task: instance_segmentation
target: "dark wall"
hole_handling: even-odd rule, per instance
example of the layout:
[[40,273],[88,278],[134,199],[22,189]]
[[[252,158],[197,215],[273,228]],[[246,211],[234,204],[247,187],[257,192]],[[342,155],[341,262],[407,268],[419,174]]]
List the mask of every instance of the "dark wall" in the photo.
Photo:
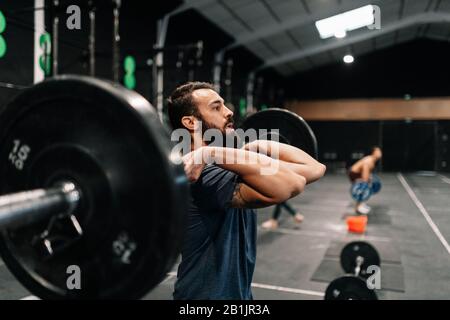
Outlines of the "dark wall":
[[436,144],[437,154],[436,165],[438,170],[450,172],[450,121],[440,121],[437,130],[437,135]]
[[373,52],[364,56],[355,56],[355,62],[351,64],[339,63],[302,73],[288,79],[288,98],[304,99],[368,98],[379,97],[402,97],[406,94],[416,97],[450,96],[450,79],[448,75],[450,70],[450,44],[446,42],[441,42],[429,40],[418,40]]
[[438,123],[434,121],[409,121],[405,122],[383,122],[383,146],[385,153],[383,164],[385,170],[393,171],[408,170],[406,171],[427,170],[435,170],[437,158],[436,149],[436,130]]
[[341,122],[311,121],[309,123],[317,138],[319,149],[319,159],[333,166],[348,167],[363,155],[368,153],[372,145],[380,145],[383,150],[383,158],[380,164],[380,169],[387,171],[408,171],[429,170],[450,171],[450,121],[381,121]]
[[370,147],[376,145],[380,145],[381,140],[380,135],[380,123],[377,121],[364,122],[348,121],[341,122],[315,121],[308,122],[315,134],[317,139],[319,152],[319,159],[324,162],[331,163],[339,163],[343,166],[347,167],[369,151]]

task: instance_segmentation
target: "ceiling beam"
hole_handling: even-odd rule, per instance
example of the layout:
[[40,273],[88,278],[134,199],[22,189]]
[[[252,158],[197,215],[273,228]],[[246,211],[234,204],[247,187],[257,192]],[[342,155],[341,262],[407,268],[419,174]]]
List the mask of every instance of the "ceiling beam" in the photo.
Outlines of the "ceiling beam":
[[[331,8],[326,7],[323,11],[313,14],[309,14],[305,16],[296,17],[284,20],[280,23],[273,23],[268,25],[253,32],[247,32],[235,35],[233,35],[235,39],[233,43],[226,47],[226,51],[232,49],[238,46],[244,45],[255,41],[264,38],[281,33],[294,28],[309,25],[321,19],[351,10],[356,9],[354,2],[353,4],[346,4]],[[367,0],[362,2],[360,6],[371,4],[376,5],[381,1],[379,0],[375,0],[373,1]]]
[[450,13],[428,12],[410,16],[398,21],[382,26],[382,28],[378,30],[368,30],[361,34],[340,39],[336,39],[321,44],[305,47],[304,49],[292,51],[271,59],[266,60],[264,64],[256,69],[259,70],[275,66],[295,60],[301,59],[307,57],[331,50],[347,46],[352,44],[361,42],[367,40],[402,29],[412,26],[417,25],[431,23],[450,23]]

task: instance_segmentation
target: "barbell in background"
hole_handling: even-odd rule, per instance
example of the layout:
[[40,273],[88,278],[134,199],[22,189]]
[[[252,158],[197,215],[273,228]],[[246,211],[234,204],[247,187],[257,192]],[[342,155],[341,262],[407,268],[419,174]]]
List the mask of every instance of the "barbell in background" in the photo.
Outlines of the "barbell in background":
[[[34,294],[43,299],[93,299],[140,298],[158,284],[173,266],[181,248],[189,191],[183,167],[174,163],[169,133],[159,120],[153,107],[143,97],[116,84],[83,76],[60,76],[41,83],[20,93],[0,115],[0,202],[0,253],[6,265],[19,281]],[[280,109],[253,114],[244,123],[244,128],[278,129],[282,141],[302,148],[312,156],[317,156],[317,144],[313,133],[305,121],[293,113]],[[76,265],[81,273],[81,289],[69,289],[67,285],[68,269]]]
[[[243,122],[242,127],[244,130],[251,129],[255,129],[257,134],[258,139],[265,140],[274,140],[294,146],[301,149],[316,159],[318,158],[318,152],[317,141],[313,131],[301,116],[285,109],[271,108],[249,115]],[[278,130],[277,134],[274,130]]]
[[380,257],[376,249],[369,243],[362,241],[354,241],[345,245],[340,254],[340,261],[342,268],[347,274],[334,280],[327,286],[325,294],[325,300],[377,300],[378,298],[375,290],[368,287],[367,279],[372,274],[369,268],[372,267],[380,267],[381,263]]

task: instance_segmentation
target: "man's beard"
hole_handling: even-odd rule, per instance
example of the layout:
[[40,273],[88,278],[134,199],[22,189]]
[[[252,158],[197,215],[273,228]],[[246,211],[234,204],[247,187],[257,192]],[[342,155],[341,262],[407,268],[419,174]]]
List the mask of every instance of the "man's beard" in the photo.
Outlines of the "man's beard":
[[221,132],[221,139],[214,139],[211,141],[205,141],[206,144],[210,146],[228,147],[233,148],[240,148],[240,140],[238,136],[234,130],[227,132],[227,127],[230,123],[234,125],[234,121],[231,119],[227,122],[223,128],[219,128],[215,126],[201,118],[200,119],[202,122],[202,136],[204,137],[207,130],[211,129],[215,129]]

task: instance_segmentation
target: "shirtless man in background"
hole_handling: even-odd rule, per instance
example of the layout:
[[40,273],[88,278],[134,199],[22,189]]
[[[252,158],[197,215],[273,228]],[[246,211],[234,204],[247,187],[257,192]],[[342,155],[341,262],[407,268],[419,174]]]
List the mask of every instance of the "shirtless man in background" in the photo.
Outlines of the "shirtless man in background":
[[[378,147],[372,147],[371,154],[368,155],[359,160],[350,167],[348,174],[350,180],[352,184],[358,180],[370,183],[371,175],[376,165],[378,160],[382,159],[382,150]],[[356,202],[355,211],[359,214],[368,214],[370,211],[370,207],[363,202]]]

